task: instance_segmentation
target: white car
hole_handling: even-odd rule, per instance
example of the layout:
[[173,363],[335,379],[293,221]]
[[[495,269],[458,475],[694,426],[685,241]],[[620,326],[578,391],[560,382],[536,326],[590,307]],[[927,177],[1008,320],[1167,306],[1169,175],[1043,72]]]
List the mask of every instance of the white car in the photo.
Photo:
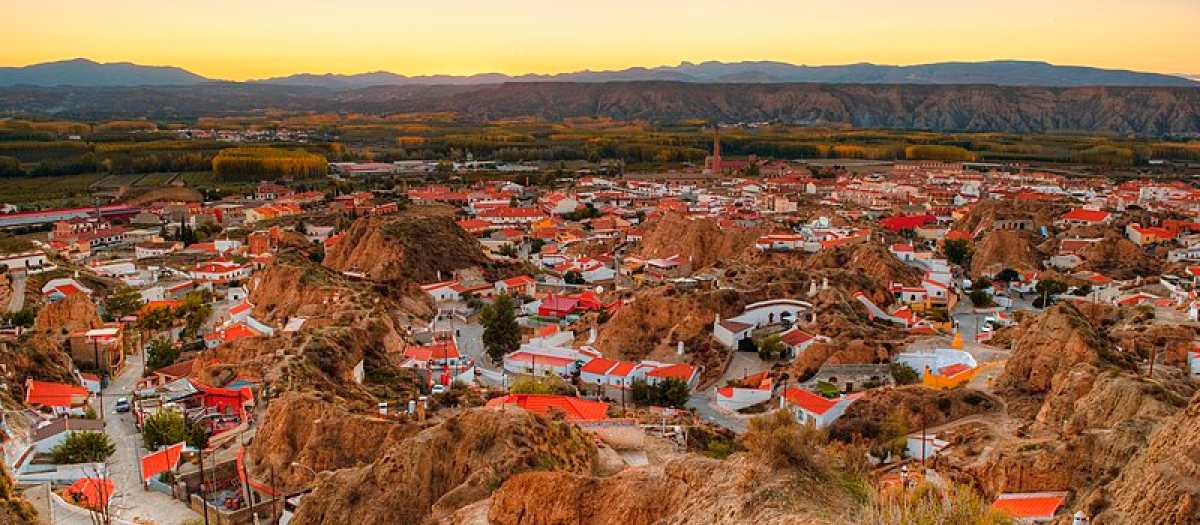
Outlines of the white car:
[[444,385],[439,384],[433,386],[431,392],[433,394],[440,394],[445,392],[449,389]]

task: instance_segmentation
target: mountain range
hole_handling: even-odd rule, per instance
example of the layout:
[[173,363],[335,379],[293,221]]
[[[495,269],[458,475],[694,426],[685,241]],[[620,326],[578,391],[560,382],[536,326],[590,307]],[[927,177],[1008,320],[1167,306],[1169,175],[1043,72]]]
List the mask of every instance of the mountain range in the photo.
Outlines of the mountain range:
[[1181,87],[1124,87],[1102,86],[1068,87],[972,85],[920,85],[709,83],[652,81],[644,82],[509,82],[504,84],[379,86],[352,90],[245,83],[215,83],[184,86],[98,87],[0,87],[0,113],[42,115],[90,120],[130,118],[189,120],[204,116],[238,115],[268,110],[389,114],[436,111],[453,113],[466,120],[485,121],[530,116],[546,120],[588,116],[659,121],[697,118],[721,122],[778,122],[803,125],[983,132],[1037,132],[1082,131],[1152,136],[1200,134],[1200,89]]
[[[611,71],[583,71],[546,75],[533,74],[513,76],[497,73],[462,76],[447,75],[409,76],[383,71],[349,75],[308,73],[250,81],[246,83],[291,86],[310,86],[338,90],[349,90],[377,86],[442,85],[478,85],[511,82],[577,82],[590,83],[644,81],[671,81],[693,83],[741,83],[760,84],[783,83],[882,84],[986,84],[1010,86],[1147,86],[1200,87],[1200,82],[1182,76],[1078,66],[1064,66],[1034,61],[1003,60],[982,62],[951,62],[906,66],[879,65],[867,63],[826,66],[810,66],[768,61],[682,63],[676,66],[640,67]],[[152,86],[191,85],[223,81],[202,76],[177,67],[136,65],[131,63],[99,63],[83,58],[18,67],[0,67],[0,86]]]

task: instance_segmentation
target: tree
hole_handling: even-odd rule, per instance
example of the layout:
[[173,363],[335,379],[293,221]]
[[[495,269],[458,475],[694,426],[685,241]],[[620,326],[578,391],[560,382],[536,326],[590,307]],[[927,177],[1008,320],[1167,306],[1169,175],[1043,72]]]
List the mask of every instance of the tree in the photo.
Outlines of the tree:
[[916,384],[920,379],[918,372],[908,365],[904,363],[895,362],[891,364],[890,370],[894,380],[901,385]]
[[568,284],[578,285],[582,285],[586,284],[586,280],[585,280],[580,272],[575,270],[569,270],[564,276],[564,281]]
[[907,436],[909,432],[909,426],[908,421],[903,412],[895,409],[882,423],[875,444],[871,450],[871,454],[877,458],[884,459],[890,455],[894,457],[900,457],[907,448]]
[[105,298],[104,307],[115,318],[119,318],[136,312],[142,305],[141,296],[139,292],[133,288],[128,286],[123,286],[112,294]]
[[186,417],[177,412],[169,410],[161,410],[146,417],[143,426],[143,439],[147,449],[156,450],[160,447],[185,442],[190,446],[196,448],[204,448],[207,444],[207,434],[203,425],[198,422],[189,421]]
[[935,523],[967,523],[979,525],[1016,525],[1018,521],[1000,511],[990,508],[988,502],[973,489],[965,485],[951,483],[949,487],[938,487],[921,481],[914,487],[898,488],[886,490],[867,505],[861,523],[873,525],[901,525]]
[[1011,268],[1006,268],[994,276],[996,282],[1009,283],[1020,279],[1020,274],[1015,270]]
[[966,239],[952,239],[944,241],[943,252],[948,260],[952,263],[957,265],[964,266],[969,262],[971,254],[969,244]]
[[772,334],[763,339],[758,348],[759,356],[764,360],[779,356],[781,356],[786,349],[786,347],[778,334]]
[[974,288],[969,296],[974,307],[981,308],[985,308],[993,306],[993,300],[991,295],[982,288]]
[[686,382],[675,378],[665,378],[652,385],[643,379],[635,379],[630,388],[630,396],[633,403],[644,406],[648,405],[680,408],[684,408],[690,398],[690,390]]
[[1039,280],[1035,286],[1035,290],[1038,296],[1032,305],[1039,308],[1044,308],[1049,305],[1054,304],[1056,295],[1063,294],[1068,290],[1068,286],[1064,283],[1050,279]]
[[498,248],[498,253],[503,256],[511,258],[516,258],[518,255],[518,251],[515,245],[511,243],[506,243]]
[[115,452],[115,445],[111,443],[107,435],[102,432],[93,432],[89,431],[81,432],[72,431],[66,437],[63,442],[52,448],[50,453],[54,464],[100,463],[104,461]]
[[146,350],[146,373],[174,364],[180,355],[181,351],[164,338],[155,338],[148,346]]
[[515,351],[520,347],[520,328],[516,320],[512,298],[507,295],[501,294],[495,298],[491,304],[483,308],[481,315],[481,322],[485,328],[482,337],[486,351],[495,363],[499,363],[505,355]]

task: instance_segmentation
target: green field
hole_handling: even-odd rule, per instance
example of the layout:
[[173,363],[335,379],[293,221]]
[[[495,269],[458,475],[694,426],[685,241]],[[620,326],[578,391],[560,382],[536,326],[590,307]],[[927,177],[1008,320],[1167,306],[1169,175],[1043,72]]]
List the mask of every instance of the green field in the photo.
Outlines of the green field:
[[135,187],[154,187],[163,186],[173,179],[177,175],[174,173],[153,173],[145,175],[135,183]]
[[108,175],[102,174],[83,174],[81,175],[12,178],[0,179],[0,202],[22,205],[36,202],[47,205],[62,206],[73,204],[85,205],[90,203],[90,187]]
[[143,174],[123,174],[119,175],[110,175],[102,179],[96,183],[96,187],[105,188],[114,188],[132,186],[142,178]]
[[181,174],[179,179],[185,182],[188,187],[195,187],[195,188],[212,186],[215,180],[215,175],[211,172],[191,172]]

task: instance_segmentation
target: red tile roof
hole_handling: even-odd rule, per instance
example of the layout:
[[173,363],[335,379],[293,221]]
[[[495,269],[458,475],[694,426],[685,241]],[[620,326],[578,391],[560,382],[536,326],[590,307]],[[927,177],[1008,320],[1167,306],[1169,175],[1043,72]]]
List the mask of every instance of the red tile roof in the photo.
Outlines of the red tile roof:
[[1066,498],[1066,493],[1052,492],[1044,493],[1002,494],[990,507],[1011,515],[1017,518],[1028,519],[1049,518],[1053,517],[1064,503]]
[[1085,209],[1083,208],[1078,208],[1072,210],[1061,216],[1061,220],[1092,222],[1100,222],[1106,219],[1110,213],[1106,211]]
[[595,421],[608,419],[607,413],[608,407],[606,403],[591,401],[573,397],[554,395],[532,394],[513,394],[495,398],[487,402],[487,406],[491,407],[514,404],[539,415],[547,415],[553,410],[561,410],[569,421]]
[[604,374],[613,369],[618,363],[617,361],[604,358],[595,358],[584,365],[580,370],[582,372],[597,374]]
[[26,404],[43,406],[68,408],[74,405],[74,401],[78,398],[81,403],[88,395],[88,391],[83,387],[50,382],[32,381],[26,393]]
[[656,368],[647,373],[647,377],[675,378],[686,382],[691,379],[695,372],[695,367],[685,364],[673,364]]
[[808,412],[819,415],[823,414],[837,404],[839,400],[835,399],[830,399],[814,394],[805,390],[793,387],[786,390],[784,394],[786,401],[790,404],[801,408]]

